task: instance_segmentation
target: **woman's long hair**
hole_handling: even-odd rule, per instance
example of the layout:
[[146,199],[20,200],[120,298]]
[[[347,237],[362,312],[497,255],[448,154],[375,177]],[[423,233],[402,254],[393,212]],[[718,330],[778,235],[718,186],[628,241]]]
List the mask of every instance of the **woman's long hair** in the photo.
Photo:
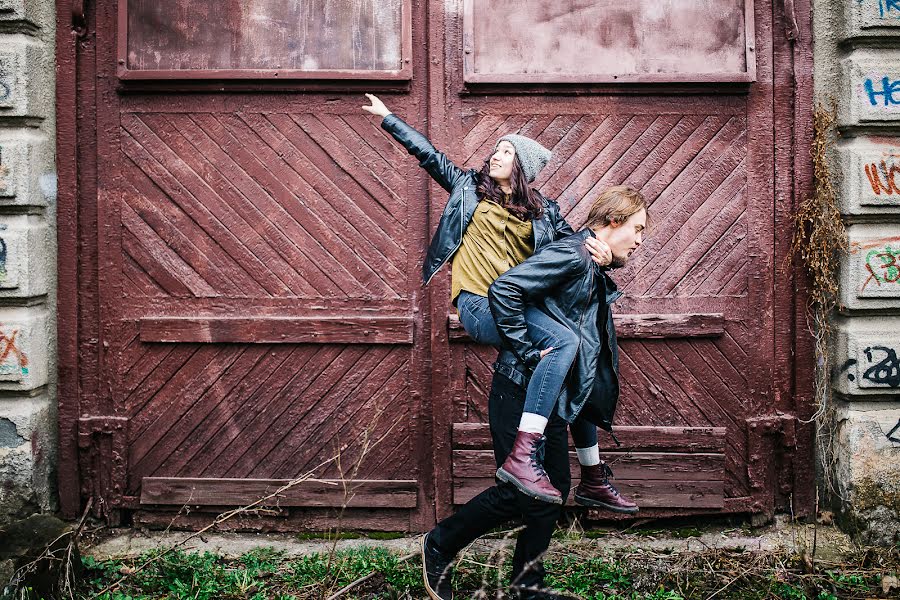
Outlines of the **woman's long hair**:
[[543,203],[541,195],[530,187],[522,168],[518,156],[514,157],[510,180],[511,193],[508,197],[501,189],[499,184],[489,175],[491,154],[485,160],[479,175],[479,182],[476,188],[480,198],[488,199],[502,206],[519,219],[525,221],[533,219],[539,219],[543,214]]

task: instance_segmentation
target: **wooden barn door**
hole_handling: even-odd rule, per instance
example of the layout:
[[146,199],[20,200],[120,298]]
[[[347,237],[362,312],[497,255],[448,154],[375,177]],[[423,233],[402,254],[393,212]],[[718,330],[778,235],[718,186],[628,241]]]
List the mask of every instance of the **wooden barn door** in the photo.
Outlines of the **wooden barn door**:
[[412,2],[323,1],[308,12],[299,4],[270,0],[225,3],[126,0],[90,3],[89,36],[78,50],[82,141],[97,136],[94,154],[85,149],[81,171],[95,170],[95,179],[81,183],[81,260],[99,265],[80,280],[88,327],[81,332],[81,401],[78,424],[82,498],[93,496],[108,515],[128,508],[138,520],[164,522],[183,507],[202,512],[249,504],[269,494],[256,527],[331,527],[338,508],[348,507],[344,524],[360,528],[417,529],[433,519],[429,468],[422,469],[424,364],[427,350],[419,276],[425,238],[425,184],[416,165],[361,109],[364,91],[378,91],[414,123],[423,122],[423,78],[411,82],[413,62],[424,63],[422,13]]
[[[620,339],[621,397],[615,424],[622,448],[601,432],[601,450],[615,471],[618,486],[641,506],[643,516],[733,512],[772,514],[776,496],[792,491],[788,458],[795,440],[792,401],[776,403],[777,371],[775,330],[775,235],[790,237],[790,221],[776,223],[774,79],[783,85],[785,74],[774,75],[775,48],[788,44],[781,25],[774,24],[770,1],[673,2],[662,12],[655,2],[535,2],[515,9],[515,2],[467,0],[461,17],[444,15],[447,43],[445,79],[432,102],[446,108],[455,158],[477,167],[500,135],[514,131],[535,138],[555,154],[535,183],[546,196],[558,199],[568,222],[577,229],[583,224],[592,201],[604,187],[625,183],[640,189],[650,202],[650,230],[628,266],[611,274],[626,295],[613,307]],[[438,480],[441,515],[493,483],[494,465],[487,426],[487,398],[496,351],[473,345],[450,313],[447,387],[446,450],[437,456],[439,470],[453,472],[450,481]],[[573,476],[577,484],[577,462],[572,451]],[[780,480],[775,474],[776,463],[785,467]],[[435,321],[442,316],[435,298]]]

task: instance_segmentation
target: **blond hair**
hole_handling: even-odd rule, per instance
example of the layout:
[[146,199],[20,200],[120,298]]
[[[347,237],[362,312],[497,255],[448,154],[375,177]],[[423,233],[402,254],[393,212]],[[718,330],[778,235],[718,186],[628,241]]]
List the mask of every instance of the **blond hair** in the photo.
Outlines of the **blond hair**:
[[639,191],[627,185],[617,185],[609,188],[602,192],[594,202],[588,214],[585,227],[604,227],[613,223],[621,224],[634,214],[647,207],[647,201]]

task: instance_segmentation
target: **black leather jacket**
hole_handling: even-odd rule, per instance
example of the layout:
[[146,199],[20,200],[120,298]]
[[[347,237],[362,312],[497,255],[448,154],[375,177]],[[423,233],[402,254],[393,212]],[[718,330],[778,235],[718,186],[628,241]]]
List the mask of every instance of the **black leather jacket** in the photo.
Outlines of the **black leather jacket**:
[[[438,227],[431,241],[423,266],[423,280],[426,285],[441,267],[453,256],[460,246],[464,232],[475,212],[479,199],[476,192],[478,172],[474,170],[463,171],[442,153],[435,149],[426,137],[395,115],[391,114],[383,119],[381,126],[419,160],[420,164],[438,184],[451,194],[441,217]],[[542,217],[532,221],[535,251],[556,239],[573,234],[574,231],[562,217],[557,202],[544,198],[544,209]]]
[[605,430],[610,431],[619,393],[617,344],[611,306],[622,294],[603,269],[593,263],[585,246],[585,240],[594,235],[590,229],[584,229],[578,233],[548,245],[528,259],[500,276],[489,288],[490,307],[500,333],[512,352],[502,352],[494,369],[519,383],[523,383],[540,360],[540,349],[534,346],[528,338],[524,311],[526,304],[534,304],[579,336],[578,352],[557,407],[559,415],[568,422],[581,415]]

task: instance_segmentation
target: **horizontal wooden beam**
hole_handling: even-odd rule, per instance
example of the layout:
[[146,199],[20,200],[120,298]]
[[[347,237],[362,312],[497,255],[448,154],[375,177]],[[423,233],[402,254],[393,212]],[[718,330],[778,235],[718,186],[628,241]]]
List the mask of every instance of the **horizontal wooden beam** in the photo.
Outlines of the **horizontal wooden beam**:
[[162,317],[144,318],[140,320],[140,338],[142,342],[199,343],[320,343],[357,344],[411,344],[413,340],[413,319],[409,317],[355,316],[351,317],[251,317],[239,318],[217,317]]
[[[636,480],[711,481],[722,481],[725,477],[725,454],[631,453],[604,453],[603,458],[611,466],[617,479]],[[454,450],[452,454],[452,472],[454,478],[489,478],[496,472],[496,465],[492,450]],[[576,452],[569,452],[570,471],[574,475],[580,472]]]
[[[305,480],[280,493],[261,506],[304,507],[403,508],[416,508],[418,483],[414,480],[369,480],[343,481],[335,479]],[[146,477],[142,479],[140,501],[142,505],[233,506],[247,505],[271,494],[288,484],[291,480],[265,479],[238,479]]]
[[[688,314],[614,314],[617,337],[621,339],[661,339],[695,337],[719,337],[725,332],[725,321],[723,313],[690,313]],[[448,318],[449,339],[456,341],[472,341],[461,324],[456,314],[450,314]]]
[[[726,427],[664,427],[642,426],[616,426],[613,430],[623,446],[616,447],[610,436],[600,430],[600,441],[603,451],[679,452],[684,453],[724,453]],[[452,423],[452,443],[454,449],[492,449],[489,425],[485,423]]]
[[[720,508],[725,507],[724,488],[724,481],[683,481],[661,480],[629,480],[616,478],[613,483],[624,494],[637,503],[640,508],[676,508],[697,509]],[[460,505],[466,503],[484,490],[495,484],[493,478],[460,478],[453,481],[453,504]],[[576,506],[570,493],[566,506]],[[572,484],[573,491],[578,483],[578,479],[573,479]]]

